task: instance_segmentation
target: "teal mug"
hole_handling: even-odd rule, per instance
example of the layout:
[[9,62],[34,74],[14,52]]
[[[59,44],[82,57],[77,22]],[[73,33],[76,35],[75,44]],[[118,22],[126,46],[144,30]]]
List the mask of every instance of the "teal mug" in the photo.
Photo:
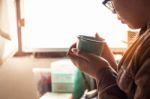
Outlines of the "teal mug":
[[99,40],[94,37],[90,36],[80,35],[78,37],[77,48],[82,51],[95,54],[96,55],[101,55],[103,48],[103,47],[105,43],[105,41],[103,40]]

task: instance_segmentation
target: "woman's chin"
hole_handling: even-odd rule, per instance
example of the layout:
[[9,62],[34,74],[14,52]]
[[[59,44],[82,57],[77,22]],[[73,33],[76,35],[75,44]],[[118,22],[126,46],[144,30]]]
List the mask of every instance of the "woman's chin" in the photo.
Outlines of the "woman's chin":
[[134,29],[140,29],[142,27],[137,27],[132,25],[128,25],[129,28]]

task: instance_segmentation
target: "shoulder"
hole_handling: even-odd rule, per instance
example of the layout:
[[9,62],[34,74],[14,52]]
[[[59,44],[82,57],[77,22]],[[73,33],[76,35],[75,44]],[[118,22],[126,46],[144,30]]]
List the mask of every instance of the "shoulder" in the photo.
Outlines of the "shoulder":
[[138,43],[139,43],[137,47],[137,53],[136,58],[138,62],[138,65],[142,65],[144,62],[146,60],[150,58],[150,29],[149,29],[138,38],[140,39]]
[[150,53],[150,52],[146,52],[150,50],[150,29],[148,29],[145,33],[142,33],[144,34],[139,37],[139,45],[138,43],[139,48],[139,52],[142,56],[144,53]]

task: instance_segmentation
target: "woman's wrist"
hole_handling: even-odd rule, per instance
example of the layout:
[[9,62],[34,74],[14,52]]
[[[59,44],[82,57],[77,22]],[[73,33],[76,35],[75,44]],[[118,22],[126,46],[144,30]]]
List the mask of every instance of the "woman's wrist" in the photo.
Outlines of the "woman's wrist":
[[103,90],[108,87],[113,85],[116,84],[116,79],[117,75],[115,71],[110,67],[106,67],[108,68],[104,68],[97,72],[99,73],[96,74],[96,78],[99,88],[99,90]]
[[117,64],[114,57],[112,52],[106,43],[104,46],[105,50],[102,54],[102,57],[108,61],[112,68],[116,71],[117,69]]

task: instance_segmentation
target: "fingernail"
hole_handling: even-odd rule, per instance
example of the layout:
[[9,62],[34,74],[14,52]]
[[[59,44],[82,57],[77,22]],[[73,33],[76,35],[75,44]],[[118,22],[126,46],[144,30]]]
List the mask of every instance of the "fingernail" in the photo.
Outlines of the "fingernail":
[[71,51],[74,52],[78,52],[78,49],[76,48],[72,48]]

